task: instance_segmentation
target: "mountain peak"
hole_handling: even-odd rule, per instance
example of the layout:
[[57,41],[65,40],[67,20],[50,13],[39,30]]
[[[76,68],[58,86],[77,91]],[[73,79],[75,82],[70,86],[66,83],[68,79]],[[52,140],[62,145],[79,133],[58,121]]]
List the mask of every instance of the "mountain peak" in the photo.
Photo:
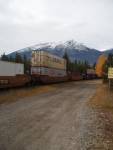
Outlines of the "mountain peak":
[[57,48],[61,49],[60,48],[65,49],[69,48],[67,49],[74,49],[78,51],[87,51],[90,49],[88,47],[81,43],[79,43],[73,40],[68,40],[70,41],[63,42],[59,41],[61,42],[52,42],[40,43],[33,46],[28,47],[17,51],[20,53],[26,51],[34,50],[38,50],[42,49],[40,50],[44,49],[42,50],[49,49],[53,49]]
[[89,48],[82,43],[79,43],[73,40],[70,40],[66,42],[65,43],[67,47],[75,49],[79,51],[84,50],[88,51]]
[[51,53],[59,56],[62,57],[64,56],[65,50],[66,50],[69,56],[71,61],[74,61],[76,58],[76,60],[85,61],[85,60],[92,64],[96,61],[98,57],[101,53],[100,51],[93,49],[89,48],[83,44],[81,43],[79,43],[73,40],[67,40],[69,41],[62,42],[62,41],[60,42],[40,43],[33,46],[28,47],[17,51],[10,54],[8,55],[13,55],[11,56],[15,57],[15,53],[17,52],[21,54],[22,56],[25,55],[26,55],[29,60],[31,58],[31,54],[32,50],[42,50],[47,51]]

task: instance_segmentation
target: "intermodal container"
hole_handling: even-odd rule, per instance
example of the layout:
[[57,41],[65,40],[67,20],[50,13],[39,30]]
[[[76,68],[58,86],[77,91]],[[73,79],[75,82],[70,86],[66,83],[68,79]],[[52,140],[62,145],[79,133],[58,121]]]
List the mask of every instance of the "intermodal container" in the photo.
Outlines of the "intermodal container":
[[41,51],[40,50],[36,51],[32,51],[31,66],[36,67],[46,67],[50,68],[61,69],[66,70],[66,60],[62,58],[55,55],[53,55],[45,51]]
[[87,69],[87,74],[96,74],[95,70],[93,69]]
[[37,75],[35,74],[42,75],[46,75],[52,77],[63,77],[67,75],[66,72],[66,70],[58,69],[54,68],[40,67],[31,67],[31,74],[34,75],[32,74]]
[[13,76],[20,75],[24,74],[24,65],[19,63],[15,63],[3,61],[0,61],[0,76]]
[[30,76],[25,75],[24,72],[24,65],[19,63],[15,63],[3,61],[0,61],[0,88],[4,88],[15,87],[22,86],[30,82],[31,79]]

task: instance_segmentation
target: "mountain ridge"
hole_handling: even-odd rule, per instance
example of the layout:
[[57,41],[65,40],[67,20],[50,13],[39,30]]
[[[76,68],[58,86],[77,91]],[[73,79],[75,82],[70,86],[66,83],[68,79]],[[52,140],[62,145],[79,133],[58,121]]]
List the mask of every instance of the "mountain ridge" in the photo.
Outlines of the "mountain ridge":
[[107,50],[102,52],[96,49],[90,48],[86,46],[83,44],[77,42],[73,40],[69,40],[71,41],[61,42],[40,43],[33,46],[27,47],[16,51],[9,54],[7,55],[10,56],[15,57],[15,56],[17,52],[21,54],[21,56],[26,55],[26,56],[29,60],[31,58],[31,54],[32,50],[42,50],[50,52],[50,53],[58,56],[63,57],[63,56],[66,51],[71,61],[76,61],[74,60],[83,61],[87,61],[91,64],[94,64],[97,60],[100,55],[105,54],[103,55],[108,55],[108,53],[113,53],[113,49],[111,49],[107,51]]

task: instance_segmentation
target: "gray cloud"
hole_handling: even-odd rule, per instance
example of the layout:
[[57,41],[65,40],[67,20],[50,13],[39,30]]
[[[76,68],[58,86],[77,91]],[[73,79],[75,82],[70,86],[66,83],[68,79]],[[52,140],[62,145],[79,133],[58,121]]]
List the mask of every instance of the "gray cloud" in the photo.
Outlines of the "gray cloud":
[[58,41],[65,40],[74,39],[79,42],[86,44],[88,46],[99,49],[104,49],[113,47],[113,8],[113,0],[31,0],[0,0],[0,55],[3,51],[8,52],[38,43],[39,42]]

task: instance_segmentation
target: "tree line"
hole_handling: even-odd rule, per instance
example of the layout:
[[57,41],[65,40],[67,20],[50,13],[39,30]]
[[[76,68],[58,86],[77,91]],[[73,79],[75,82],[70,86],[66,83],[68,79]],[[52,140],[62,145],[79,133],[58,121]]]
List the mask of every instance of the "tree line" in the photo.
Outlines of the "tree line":
[[83,74],[87,73],[87,69],[92,69],[90,68],[95,69],[95,67],[96,63],[95,62],[93,66],[89,66],[91,65],[87,62],[89,61],[84,61],[76,60],[73,62],[71,61],[67,53],[65,52],[64,56],[62,57],[67,60],[66,61],[67,65],[66,63],[67,68],[67,72],[76,73],[81,73],[81,74],[85,73]]
[[[74,73],[80,73],[82,74],[87,72],[87,69],[91,68],[94,68],[95,70],[95,65],[94,63],[93,67],[91,67],[89,63],[87,62],[89,61],[80,61],[76,60],[73,62],[71,61],[66,51],[63,57],[65,60],[66,58],[66,66],[67,72]],[[4,53],[1,57],[1,60],[6,61],[19,63],[23,63],[24,64],[24,68],[25,72],[26,73],[30,72],[31,61],[27,59],[26,55],[23,55],[23,56],[18,53],[16,53],[14,57],[10,56],[8,56]]]

